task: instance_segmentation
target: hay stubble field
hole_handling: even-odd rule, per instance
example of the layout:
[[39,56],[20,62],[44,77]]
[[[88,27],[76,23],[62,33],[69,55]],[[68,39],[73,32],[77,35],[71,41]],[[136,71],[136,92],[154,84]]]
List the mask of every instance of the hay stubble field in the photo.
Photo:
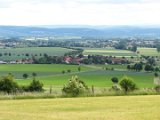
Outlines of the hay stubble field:
[[160,118],[160,113],[159,115],[160,107],[160,96],[158,95],[156,96],[125,96],[103,97],[98,97],[76,98],[70,98],[50,99],[46,99],[24,100],[1,100],[0,115],[0,120],[30,120],[28,119],[37,120],[52,120],[50,119],[57,120],[159,120]]

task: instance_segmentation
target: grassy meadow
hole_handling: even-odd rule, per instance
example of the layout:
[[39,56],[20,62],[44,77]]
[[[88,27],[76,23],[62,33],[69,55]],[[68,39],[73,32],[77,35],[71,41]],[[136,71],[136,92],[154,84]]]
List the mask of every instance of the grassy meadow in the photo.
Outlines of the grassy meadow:
[[[63,48],[59,47],[28,47],[24,48],[5,48],[7,49],[1,48],[0,50],[0,54],[1,52],[2,56],[0,56],[0,60],[14,60],[26,58],[32,58],[32,56],[38,57],[42,57],[46,52],[49,56],[63,56],[65,53],[73,51],[72,49]],[[29,56],[26,56],[26,54],[29,54]],[[10,53],[11,55],[8,54]]]
[[37,120],[52,120],[50,119],[57,120],[159,120],[160,118],[160,113],[159,115],[160,107],[160,97],[159,95],[153,96],[154,95],[150,96],[130,96],[98,97],[76,98],[71,98],[49,99],[37,99],[31,100],[33,99],[27,100],[1,100],[0,115],[0,120],[26,120],[30,119]]

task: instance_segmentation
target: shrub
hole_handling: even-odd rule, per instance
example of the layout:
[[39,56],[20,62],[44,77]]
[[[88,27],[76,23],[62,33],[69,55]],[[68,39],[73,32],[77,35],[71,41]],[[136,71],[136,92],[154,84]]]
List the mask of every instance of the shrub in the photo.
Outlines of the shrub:
[[29,86],[23,86],[24,91],[36,92],[40,92],[43,91],[43,85],[39,80],[33,79],[33,81],[31,82]]
[[23,76],[24,79],[27,79],[29,75],[26,73],[24,73]]
[[33,72],[32,75],[34,77],[38,76],[37,75],[37,73]]
[[65,74],[65,71],[63,69],[62,74]]
[[158,77],[159,76],[157,72],[155,72],[154,75],[156,77]]
[[118,78],[116,77],[112,77],[111,80],[113,83],[118,83]]
[[119,84],[120,84],[121,87],[126,93],[130,91],[134,91],[136,89],[136,85],[133,81],[133,80],[127,77],[123,77]]
[[112,90],[116,91],[120,91],[121,89],[119,85],[113,85],[112,88]]
[[88,87],[87,86],[83,81],[78,78],[78,76],[71,76],[73,77],[69,80],[68,84],[63,87],[62,92],[68,95],[75,96],[77,96],[88,91]]
[[154,89],[157,91],[155,92],[160,92],[160,85],[157,85],[157,87],[156,85]]
[[11,93],[15,92],[20,89],[20,88],[17,83],[13,81],[13,76],[10,75],[2,77],[2,79],[0,81],[0,91],[8,93],[8,94]]
[[69,73],[71,73],[71,70],[69,69],[66,71]]
[[78,69],[79,73],[81,71],[81,67],[79,65]]
[[111,68],[111,71],[114,71],[114,68]]

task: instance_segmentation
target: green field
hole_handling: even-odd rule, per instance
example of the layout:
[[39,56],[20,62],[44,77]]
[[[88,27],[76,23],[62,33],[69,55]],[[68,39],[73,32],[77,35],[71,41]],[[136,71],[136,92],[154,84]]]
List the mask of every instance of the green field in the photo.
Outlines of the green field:
[[158,95],[156,96],[127,96],[105,97],[101,97],[73,98],[68,98],[52,99],[48,99],[26,100],[1,100],[0,115],[0,120],[30,120],[28,119],[37,120],[159,120],[160,118],[160,113],[159,115],[160,107],[160,96]]
[[109,56],[124,57],[129,57],[134,56],[132,57],[137,57],[137,54],[133,52],[126,50],[120,50],[114,49],[100,48],[84,48],[84,50],[83,54],[86,55],[100,55]]
[[[15,79],[22,79],[22,75],[25,73],[27,73],[31,76],[33,72],[36,72],[39,77],[55,75],[62,74],[62,72],[63,70],[67,72],[67,70],[71,70],[71,72],[78,72],[78,69],[79,65],[72,65],[56,64],[1,64],[0,67],[0,74],[1,76],[10,73],[14,74]],[[91,68],[83,66],[81,66],[81,71],[84,71],[91,70]]]
[[[153,83],[153,77],[154,77],[153,73],[139,72],[134,72],[126,71],[125,66],[121,67],[120,65],[110,65],[107,67],[118,69],[114,71],[107,71],[101,68],[103,68],[101,65],[95,66],[94,65],[90,66],[86,66],[82,65],[81,67],[81,71],[79,73],[77,68],[80,66],[76,65],[72,65],[52,64],[13,64],[15,65],[10,64],[6,64],[4,65],[0,65],[0,76],[7,75],[5,74],[11,73],[13,74],[16,81],[21,85],[26,85],[30,83],[32,79],[32,73],[35,72],[37,73],[37,79],[41,81],[44,85],[45,88],[47,88],[51,85],[54,87],[58,87],[62,88],[62,86],[68,82],[69,78],[74,75],[78,75],[80,78],[86,82],[88,86],[92,86],[93,85],[96,87],[111,87],[113,84],[110,79],[113,77],[117,77],[120,79],[124,76],[126,75],[134,79],[137,84],[139,88],[145,88],[149,87],[150,88],[154,86]],[[27,73],[29,74],[29,78],[27,79],[23,79],[22,75],[25,73]],[[68,73],[62,74],[62,70],[68,71],[66,70],[70,69],[72,73]]]
[[[0,60],[14,60],[26,58],[32,58],[32,56],[38,57],[38,58],[43,56],[46,52],[49,56],[63,56],[65,53],[73,51],[72,49],[63,48],[59,47],[27,47],[25,48],[5,48],[7,49],[1,48],[0,50],[0,54],[1,52],[2,56],[0,56]],[[30,56],[26,56],[26,53],[30,54],[28,55]],[[9,53],[11,54],[9,57]]]
[[160,53],[158,53],[157,48],[137,48],[137,53],[138,51],[140,55],[151,56],[160,56]]

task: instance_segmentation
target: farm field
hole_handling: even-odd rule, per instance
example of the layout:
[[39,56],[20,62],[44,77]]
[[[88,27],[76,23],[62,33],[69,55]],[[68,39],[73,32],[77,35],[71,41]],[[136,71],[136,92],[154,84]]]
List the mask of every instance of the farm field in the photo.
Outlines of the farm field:
[[141,55],[150,56],[160,56],[160,53],[157,52],[157,48],[137,48],[137,52]]
[[[96,70],[92,70],[94,71],[89,71],[77,73],[66,74],[62,75],[55,75],[49,76],[37,77],[37,79],[44,83],[45,87],[49,88],[50,84],[51,85],[54,87],[58,86],[62,88],[64,84],[66,84],[73,75],[77,75],[79,76],[81,80],[85,81],[88,86],[90,86],[94,85],[96,87],[104,87],[109,88],[114,84],[111,82],[111,78],[114,77],[118,77],[120,79],[125,75],[132,78],[135,82],[139,88],[152,88],[154,86],[153,83],[153,73],[147,73],[139,72],[141,73],[134,72],[118,71],[114,71]],[[17,80],[18,83],[22,85],[25,85],[30,83],[31,81],[31,79],[24,80],[24,79],[22,80]]]
[[[44,85],[44,87],[48,88],[51,85],[55,87],[58,86],[62,87],[63,85],[67,83],[70,78],[74,75],[78,75],[80,78],[81,79],[86,82],[88,86],[92,86],[93,85],[96,87],[111,87],[113,84],[110,79],[113,77],[117,77],[120,79],[125,75],[130,77],[134,79],[138,86],[138,87],[143,88],[149,87],[149,88],[153,87],[153,77],[154,77],[153,73],[139,72],[133,72],[127,71],[126,72],[125,67],[121,67],[120,65],[110,65],[110,67],[117,68],[117,70],[113,71],[109,71],[104,70],[102,66],[87,66],[89,65],[83,66],[82,64],[81,69],[81,70],[82,71],[78,72],[78,65],[72,65],[52,64],[7,64],[3,64],[5,65],[0,65],[0,76],[7,75],[8,73],[12,73],[13,74],[16,81],[21,85],[26,85],[30,83],[32,79],[32,74],[33,72],[37,73],[37,79],[41,81]],[[23,79],[22,75],[25,73],[29,74],[29,78],[27,79]],[[71,73],[67,73],[68,68],[69,69],[71,70]],[[64,74],[62,74],[63,69],[64,70],[67,72]],[[118,70],[119,67],[122,70]]]
[[154,95],[150,96],[128,96],[98,97],[76,98],[69,98],[47,99],[40,99],[20,100],[1,100],[0,115],[1,115],[0,120],[10,120],[12,117],[12,120],[26,120],[30,119],[39,120],[52,120],[50,119],[59,120],[159,120],[160,118],[160,113],[159,115],[160,107],[160,97],[159,95],[153,96]]
[[[32,58],[32,55],[39,58],[40,57],[41,57],[46,53],[50,56],[63,56],[65,53],[73,51],[72,49],[63,48],[59,47],[27,47],[25,48],[9,48],[3,49],[5,48],[0,48],[0,54],[1,52],[0,60],[14,60],[26,58]],[[26,54],[30,54],[28,55],[26,57]],[[10,52],[10,56],[9,54]]]
[[[53,86],[53,89],[57,87],[61,89],[68,81],[73,75],[77,75],[79,76],[81,80],[85,81],[90,88],[93,84],[96,87],[102,87],[109,88],[114,84],[110,81],[112,77],[118,77],[120,81],[123,76],[127,76],[133,78],[139,88],[150,88],[154,87],[153,82],[154,77],[153,73],[126,71],[124,66],[123,68],[119,65],[111,65],[109,66],[118,70],[112,71],[107,70],[109,71],[104,70],[102,66],[98,65],[99,66],[81,66],[81,70],[82,71],[78,72],[78,65],[72,65],[52,64],[3,64],[5,65],[0,65],[0,76],[3,76],[9,74],[7,73],[12,73],[14,76],[14,78],[18,84],[23,85],[29,85],[32,80],[32,74],[33,72],[37,73],[37,75],[36,79],[40,80],[44,85],[44,88],[47,89],[51,86]],[[29,74],[29,78],[25,79],[21,76],[25,73]],[[67,73],[68,68],[69,70],[70,68],[71,72],[72,73]],[[61,74],[64,69],[66,72],[65,74]],[[120,70],[117,69],[119,68]]]
[[[67,70],[71,70],[71,72],[78,72],[78,67],[80,66],[76,65],[72,65],[56,64],[1,64],[0,67],[0,73],[1,77],[3,75],[7,75],[5,74],[11,73],[13,74],[15,79],[22,79],[22,75],[25,73],[29,74],[30,76],[30,78],[33,72],[37,73],[37,74],[39,77],[52,75],[61,74],[63,70],[67,72]],[[81,66],[81,71],[85,71],[93,69],[88,67],[83,66]]]
[[114,49],[100,48],[84,48],[84,50],[83,54],[86,55],[100,55],[109,56],[124,57],[132,57],[130,56],[134,57],[137,57],[137,54],[133,52],[126,50],[120,50]]

